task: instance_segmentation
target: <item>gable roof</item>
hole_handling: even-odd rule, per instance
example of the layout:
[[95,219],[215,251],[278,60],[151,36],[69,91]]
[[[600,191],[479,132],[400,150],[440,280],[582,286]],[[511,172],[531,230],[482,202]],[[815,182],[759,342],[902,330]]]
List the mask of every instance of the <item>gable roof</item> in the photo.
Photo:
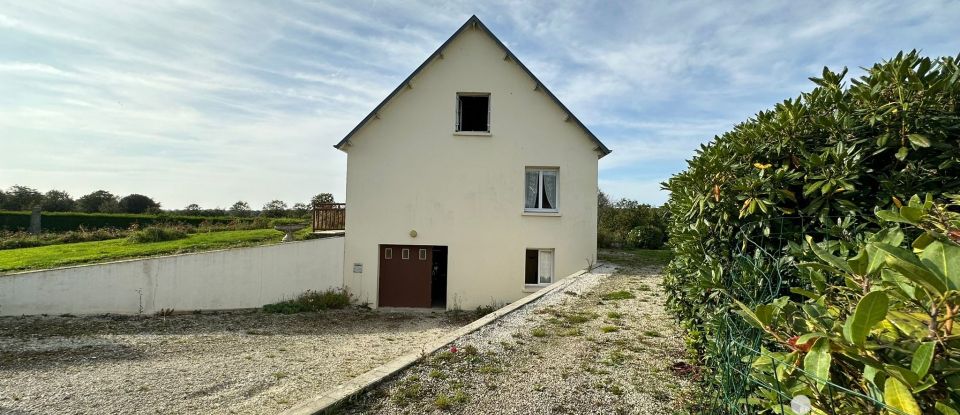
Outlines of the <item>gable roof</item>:
[[509,58],[518,64],[523,71],[535,81],[538,86],[549,97],[565,112],[569,115],[570,119],[578,125],[597,146],[596,150],[600,152],[602,157],[612,152],[542,83],[513,53],[510,49],[505,46],[480,20],[477,16],[473,15],[434,52],[406,78],[355,127],[338,143],[334,147],[341,150],[353,135],[368,122],[394,97],[435,58],[442,54],[443,50],[462,32],[474,25],[480,28],[504,50]]

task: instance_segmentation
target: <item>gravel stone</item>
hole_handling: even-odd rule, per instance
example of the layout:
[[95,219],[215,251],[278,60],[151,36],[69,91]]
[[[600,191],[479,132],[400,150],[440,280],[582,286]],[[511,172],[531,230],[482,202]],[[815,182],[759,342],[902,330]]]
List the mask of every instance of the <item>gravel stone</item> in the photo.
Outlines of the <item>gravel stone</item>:
[[[681,331],[665,309],[659,267],[648,266],[616,268],[606,265],[578,277],[567,286],[550,293],[492,324],[459,339],[448,349],[436,352],[381,384],[355,398],[340,410],[352,414],[444,413],[465,414],[671,414],[681,412],[694,385],[688,377],[674,374],[671,368],[684,361],[685,349]],[[603,294],[625,291],[624,299],[603,300]]]
[[466,323],[473,315],[438,312],[379,312],[357,309],[288,315],[266,314],[255,310],[160,317],[144,316],[49,317],[37,316],[0,318],[0,413],[128,414],[133,413],[276,413],[401,355]]

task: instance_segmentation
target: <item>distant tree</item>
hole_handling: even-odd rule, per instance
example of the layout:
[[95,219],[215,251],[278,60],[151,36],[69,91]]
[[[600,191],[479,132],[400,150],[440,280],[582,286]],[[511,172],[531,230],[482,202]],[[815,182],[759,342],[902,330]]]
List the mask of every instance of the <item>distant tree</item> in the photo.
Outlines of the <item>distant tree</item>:
[[7,196],[5,192],[3,192],[1,188],[0,191],[0,210],[2,210],[6,209],[5,205],[6,205]]
[[273,200],[262,207],[261,215],[268,217],[281,217],[285,215],[287,207],[286,203],[280,200]]
[[7,190],[5,204],[3,208],[7,210],[30,210],[35,206],[40,206],[43,200],[43,195],[35,189],[24,186],[14,185]]
[[251,213],[251,209],[248,203],[244,201],[239,201],[230,206],[229,213],[234,216],[243,217],[249,216]]
[[599,192],[598,197],[598,246],[603,247],[614,246],[653,249],[660,249],[666,241],[666,209],[662,207],[655,207],[624,198],[612,204],[604,192]]
[[111,199],[113,200],[108,200],[101,204],[97,212],[104,213],[121,213],[122,211],[120,207],[118,199]]
[[303,218],[307,217],[310,208],[307,204],[298,202],[293,205],[292,210],[294,215],[299,218]]
[[190,214],[197,214],[202,210],[200,206],[199,205],[195,203],[191,203],[184,208],[184,212]]
[[131,194],[120,199],[119,202],[120,209],[124,212],[138,214],[157,210],[160,206],[160,204],[156,202],[151,198],[147,196],[139,194]]
[[198,216],[209,217],[218,217],[225,216],[227,212],[223,209],[219,207],[208,209],[203,209],[196,213]]
[[119,204],[116,196],[109,192],[104,190],[99,190],[81,197],[76,201],[81,211],[90,213],[97,212],[111,212],[119,210]]
[[320,193],[312,198],[310,204],[312,208],[317,208],[319,204],[334,203],[334,196],[330,193]]
[[55,190],[51,190],[45,193],[41,207],[42,211],[61,212],[68,212],[76,209],[76,203],[66,191]]

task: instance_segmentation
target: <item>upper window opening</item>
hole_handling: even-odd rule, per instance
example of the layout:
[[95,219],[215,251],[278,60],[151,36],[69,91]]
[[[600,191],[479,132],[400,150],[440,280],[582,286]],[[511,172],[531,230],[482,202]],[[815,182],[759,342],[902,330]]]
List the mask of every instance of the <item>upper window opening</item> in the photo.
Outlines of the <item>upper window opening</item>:
[[461,132],[490,132],[490,107],[489,109],[490,98],[490,94],[471,94],[461,93],[457,95],[457,120],[456,131]]
[[525,210],[530,211],[537,211],[554,212],[558,211],[557,201],[558,169],[539,169],[527,168],[525,176]]

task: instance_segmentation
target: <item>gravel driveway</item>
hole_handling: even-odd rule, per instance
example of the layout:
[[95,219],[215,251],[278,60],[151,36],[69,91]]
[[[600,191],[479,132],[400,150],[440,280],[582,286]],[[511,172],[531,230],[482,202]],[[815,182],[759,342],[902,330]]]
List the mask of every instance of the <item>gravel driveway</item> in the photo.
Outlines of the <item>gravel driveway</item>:
[[160,317],[0,317],[0,413],[27,414],[55,413],[74,414],[187,413],[275,413],[364,372],[466,323],[473,315],[438,312],[398,313],[353,309],[291,315],[266,314],[254,311]]
[[435,353],[386,382],[359,397],[343,410],[351,414],[444,413],[473,414],[487,413],[508,414],[665,414],[682,413],[691,390],[690,367],[683,361],[684,347],[681,333],[663,307],[664,298],[660,286],[660,267],[640,266],[626,257],[625,266],[617,270],[605,267],[580,277],[564,289],[551,293],[494,323],[458,340],[455,353],[447,350]]

